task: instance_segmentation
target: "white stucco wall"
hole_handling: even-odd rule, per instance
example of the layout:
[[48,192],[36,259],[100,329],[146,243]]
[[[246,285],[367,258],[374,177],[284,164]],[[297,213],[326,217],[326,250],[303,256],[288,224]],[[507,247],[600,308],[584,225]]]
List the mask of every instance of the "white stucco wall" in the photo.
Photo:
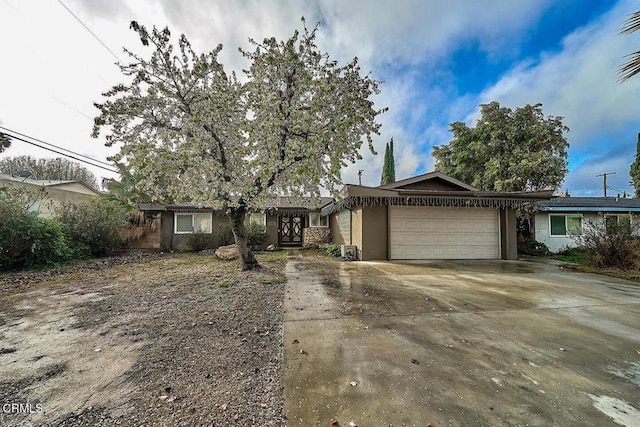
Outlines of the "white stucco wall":
[[[576,240],[570,236],[551,236],[549,217],[549,212],[538,212],[535,216],[535,239],[548,247],[550,251],[556,253],[568,247],[577,247]],[[602,218],[602,216],[597,213],[582,213],[583,221],[583,228],[586,224],[586,221]],[[571,215],[578,214],[580,213],[572,213],[555,212],[551,214],[566,214]]]

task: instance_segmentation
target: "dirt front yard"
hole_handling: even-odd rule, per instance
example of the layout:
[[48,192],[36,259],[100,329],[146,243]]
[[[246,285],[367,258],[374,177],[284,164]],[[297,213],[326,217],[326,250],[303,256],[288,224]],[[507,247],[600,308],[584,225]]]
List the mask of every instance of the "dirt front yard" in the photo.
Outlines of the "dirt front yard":
[[214,256],[192,255],[136,255],[108,261],[92,262],[54,272],[0,275],[0,425],[89,426],[131,425],[140,426],[171,425],[179,426],[210,425],[283,426],[282,329],[285,255],[280,253],[258,257],[264,268],[255,272],[240,273],[235,262],[218,261]]

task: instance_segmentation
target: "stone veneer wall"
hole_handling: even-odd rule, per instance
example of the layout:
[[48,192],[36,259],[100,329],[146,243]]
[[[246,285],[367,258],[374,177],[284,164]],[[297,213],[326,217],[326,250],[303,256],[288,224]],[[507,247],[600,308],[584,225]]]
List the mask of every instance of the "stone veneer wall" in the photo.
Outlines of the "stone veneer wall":
[[314,246],[325,243],[329,243],[331,241],[331,237],[330,228],[319,228],[316,227],[312,228],[303,228],[303,247],[309,247]]

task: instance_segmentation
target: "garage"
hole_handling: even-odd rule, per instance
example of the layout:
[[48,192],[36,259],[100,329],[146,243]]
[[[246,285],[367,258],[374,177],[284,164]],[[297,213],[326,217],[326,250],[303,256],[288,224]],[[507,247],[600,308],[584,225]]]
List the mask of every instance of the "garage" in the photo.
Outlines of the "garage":
[[500,259],[500,239],[498,213],[498,209],[492,208],[463,208],[441,207],[407,206],[389,206],[389,232],[390,250],[389,259],[394,260],[446,259]]
[[438,171],[434,171],[374,188],[361,185],[345,185],[336,201],[321,208],[321,215],[329,215],[329,227],[334,244],[349,246],[357,254],[356,259],[364,261],[385,260],[478,259],[518,259],[517,246],[517,210],[551,199],[554,190],[509,192],[480,190]]

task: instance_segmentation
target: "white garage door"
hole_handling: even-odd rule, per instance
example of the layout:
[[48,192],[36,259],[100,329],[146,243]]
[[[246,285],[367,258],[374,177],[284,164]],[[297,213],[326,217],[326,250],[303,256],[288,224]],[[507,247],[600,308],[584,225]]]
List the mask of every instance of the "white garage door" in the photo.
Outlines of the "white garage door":
[[499,244],[499,236],[498,213],[497,209],[481,208],[452,208],[409,206],[389,206],[390,222],[390,259],[400,260],[423,259],[500,259]]

